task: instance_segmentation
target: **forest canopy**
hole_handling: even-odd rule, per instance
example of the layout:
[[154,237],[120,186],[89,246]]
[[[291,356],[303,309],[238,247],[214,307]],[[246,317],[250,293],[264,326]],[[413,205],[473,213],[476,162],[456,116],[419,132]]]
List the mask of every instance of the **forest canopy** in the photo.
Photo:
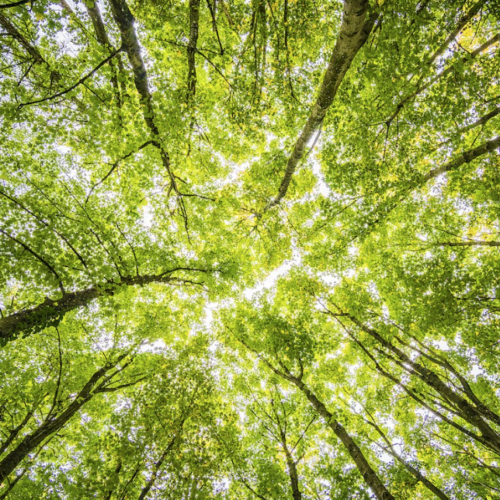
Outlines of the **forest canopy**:
[[500,3],[489,0],[1,0],[0,19],[0,499],[206,500],[453,499],[500,499]]

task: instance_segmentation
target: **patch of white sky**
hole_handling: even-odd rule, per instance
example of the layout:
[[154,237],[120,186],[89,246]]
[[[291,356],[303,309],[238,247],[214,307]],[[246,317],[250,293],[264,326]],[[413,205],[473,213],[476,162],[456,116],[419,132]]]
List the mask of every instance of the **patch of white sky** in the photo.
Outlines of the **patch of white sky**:
[[[247,300],[251,300],[257,296],[265,290],[269,290],[274,287],[279,279],[286,276],[292,268],[300,265],[302,261],[302,255],[300,250],[294,242],[292,245],[292,258],[287,260],[275,269],[270,272],[265,278],[252,287],[248,288],[241,293]],[[242,174],[249,168],[254,161],[258,161],[258,157],[239,163],[230,162],[226,157],[218,152],[214,153],[220,162],[231,167],[229,175],[215,182],[219,187],[231,184],[241,183],[240,179]],[[316,148],[308,158],[308,168],[312,168],[317,181],[313,191],[313,196],[321,195],[329,198],[332,194],[324,178],[320,163],[316,156],[318,144],[316,144]],[[213,312],[222,306],[229,305],[227,301],[213,302],[207,303],[205,310],[205,317],[203,321],[204,325],[208,328],[212,325],[213,319]],[[149,204],[143,208],[142,222],[146,227],[150,227],[154,216],[154,212]],[[321,272],[319,276],[325,284],[332,286],[338,283],[339,278]],[[268,144],[272,141],[279,138],[270,133],[266,135]],[[358,250],[354,246],[348,250],[353,256]],[[307,145],[311,148],[314,144],[316,137],[313,137]],[[298,200],[293,203],[299,203],[303,200]],[[284,141],[282,141],[282,146],[284,146]],[[352,270],[352,275],[356,271]],[[215,345],[212,349],[216,349]]]
[[147,228],[151,228],[153,223],[154,213],[153,207],[148,203],[142,207],[142,214],[141,221],[144,227]]
[[268,290],[275,286],[277,281],[288,274],[293,267],[298,267],[302,262],[302,254],[299,248],[293,242],[292,247],[292,258],[287,260],[282,264],[271,272],[266,278],[253,287],[247,289],[243,292],[243,296],[247,299],[250,300],[263,291]]
[[149,343],[146,343],[140,346],[139,351],[140,352],[152,352],[159,353],[163,352],[167,349],[167,345],[163,339],[157,339]]
[[[320,196],[331,198],[332,192],[326,181],[320,162],[317,157],[317,151],[315,148],[310,155],[309,162],[313,173],[316,179],[316,184],[313,191],[316,195],[322,195]],[[311,145],[307,145],[312,148],[312,143]]]
[[[54,39],[58,43],[60,51],[75,57],[80,53],[82,47],[76,44],[72,41],[72,37],[68,28],[69,24],[72,21],[66,16],[61,16],[59,21],[66,28],[58,31],[55,35]],[[71,0],[67,0],[67,3],[74,12],[83,14],[85,10],[83,3],[78,3]],[[53,3],[50,8],[63,13],[64,9],[60,4]]]

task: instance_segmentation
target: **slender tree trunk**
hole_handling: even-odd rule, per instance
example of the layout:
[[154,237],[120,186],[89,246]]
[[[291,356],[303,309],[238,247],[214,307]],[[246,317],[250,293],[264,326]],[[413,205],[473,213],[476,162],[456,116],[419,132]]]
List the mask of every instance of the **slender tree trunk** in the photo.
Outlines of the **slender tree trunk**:
[[344,445],[364,479],[366,483],[376,496],[378,500],[393,500],[394,498],[381,481],[377,474],[369,464],[359,447],[346,430],[333,416],[327,409],[323,403],[308,389],[302,381],[295,377],[287,378],[298,387],[304,394],[316,410],[324,419],[327,424]]
[[190,31],[189,40],[187,48],[188,67],[187,88],[188,86],[187,98],[187,102],[189,102],[191,98],[195,98],[196,90],[197,75],[196,72],[196,59],[195,61],[197,46],[199,23],[200,0],[189,0],[190,24]]
[[155,112],[153,104],[153,100],[149,85],[147,71],[142,58],[139,42],[135,31],[134,24],[135,20],[125,0],[110,0],[112,13],[121,35],[122,44],[128,56],[133,71],[135,87],[141,98],[142,103],[144,107],[144,119],[153,139],[152,144],[159,150],[163,166],[167,172],[170,180],[171,187],[176,194],[184,222],[187,232],[187,215],[183,200],[178,188],[176,177],[172,171],[170,157],[161,140],[160,133],[155,120]]
[[298,473],[295,460],[294,461],[290,451],[289,450],[286,442],[283,438],[282,444],[286,457],[287,467],[291,485],[293,500],[302,500],[302,495],[299,488],[299,484]]
[[[118,476],[122,468],[122,462],[120,458],[114,472]],[[107,494],[104,500],[111,500],[114,490],[115,489],[111,489],[109,490],[108,490]]]
[[363,344],[353,335],[347,330],[348,334],[357,345],[358,345],[374,364],[377,371],[398,386],[410,397],[427,410],[440,419],[455,429],[461,432],[465,435],[473,439],[495,453],[500,455],[500,453],[483,437],[465,428],[449,418],[429,405],[422,399],[411,389],[400,380],[393,374],[384,369],[381,365]]
[[[0,24],[14,39],[18,41],[20,45],[24,47],[24,48],[33,58],[37,64],[45,65],[49,69],[51,68],[46,60],[45,60],[37,49],[29,43],[29,42],[17,29],[7,17],[0,13]],[[53,72],[56,80],[57,80],[61,77],[55,72]]]
[[19,465],[29,454],[34,452],[39,445],[46,439],[63,428],[72,417],[89,401],[99,392],[98,384],[103,381],[104,376],[117,365],[122,360],[129,354],[127,353],[118,357],[114,363],[107,364],[102,368],[95,372],[86,384],[64,411],[56,417],[46,420],[37,428],[25,436],[19,444],[11,451],[7,455],[0,463],[0,483],[4,481]]
[[[24,477],[26,473],[29,469],[29,463],[10,483],[7,489],[0,495],[0,500],[3,500],[9,498],[9,494],[20,480]],[[46,441],[42,444],[34,455],[30,458],[30,462],[33,464],[40,454],[50,441],[55,438],[58,434],[54,434]]]
[[425,352],[412,346],[398,337],[398,341],[414,350],[430,361],[450,372],[459,380],[462,387],[462,391],[470,400],[475,406],[476,410],[486,418],[500,426],[500,416],[484,404],[476,395],[465,377],[461,375],[449,361],[441,356],[432,349],[426,346],[416,338],[410,335],[416,342],[428,352]]
[[458,413],[462,418],[475,427],[481,432],[483,437],[500,453],[500,436],[484,419],[479,409],[475,407],[441,380],[441,378],[433,371],[414,361],[402,351],[380,335],[377,331],[365,325],[356,318],[349,314],[345,314],[351,321],[372,337],[385,348],[391,352],[404,364],[411,368],[410,371],[441,395]]
[[15,439],[19,433],[27,424],[33,415],[39,403],[35,403],[32,408],[28,411],[23,420],[20,424],[10,431],[9,435],[5,441],[0,444],[0,455],[4,453]]
[[375,429],[386,443],[388,447],[385,447],[384,450],[388,452],[405,467],[407,471],[413,475],[417,480],[421,482],[441,500],[450,500],[450,498],[431,481],[423,474],[417,469],[405,461],[394,449],[388,438],[382,430],[374,421],[370,421],[366,420],[368,424],[375,428]]
[[[116,50],[112,45],[107,34],[105,26],[98,6],[95,0],[92,6],[89,2],[84,4],[92,22],[97,40],[103,47],[107,48],[110,53],[112,53]],[[117,61],[111,60],[110,64],[113,70],[113,76],[110,78],[118,101],[118,106],[121,107],[121,98],[118,81],[118,75],[121,68],[120,56],[117,56]]]
[[458,247],[479,246],[489,246],[496,247],[500,246],[500,241],[477,241],[472,241],[449,242],[439,242],[435,244],[438,246]]
[[265,211],[280,203],[285,196],[294,173],[300,161],[304,156],[307,145],[319,129],[334,99],[342,81],[356,55],[366,41],[374,25],[377,15],[373,15],[366,19],[369,4],[368,0],[345,0],[343,6],[343,16],[339,34],[321,86],[318,97],[312,109],[306,124],[295,144],[293,151],[288,161],[285,173],[276,197],[268,203],[264,210]]
[[177,437],[177,433],[171,440],[157,462],[155,462],[152,473],[150,478],[146,484],[141,491],[140,496],[139,494],[138,500],[144,500],[153,486],[158,476],[158,474],[168,454],[173,447]]
[[345,447],[356,465],[367,485],[373,492],[378,500],[394,500],[394,498],[384,485],[376,473],[372,468],[364,456],[361,450],[346,430],[333,416],[327,409],[323,403],[312,393],[302,380],[303,372],[303,368],[301,363],[301,372],[298,377],[294,376],[285,368],[286,373],[274,367],[268,360],[242,340],[238,339],[245,347],[253,352],[275,373],[284,379],[292,383],[300,389],[313,406],[320,416],[324,418],[325,422],[333,431]]

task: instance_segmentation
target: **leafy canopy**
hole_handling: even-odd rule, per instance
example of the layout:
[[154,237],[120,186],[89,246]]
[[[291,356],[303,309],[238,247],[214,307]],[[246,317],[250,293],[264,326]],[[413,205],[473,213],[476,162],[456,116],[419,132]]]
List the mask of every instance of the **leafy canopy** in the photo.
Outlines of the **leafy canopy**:
[[312,0],[22,0],[0,4],[0,368],[0,498],[203,499],[494,499],[500,490],[499,342],[500,201],[499,6],[487,0],[337,0],[323,3]]

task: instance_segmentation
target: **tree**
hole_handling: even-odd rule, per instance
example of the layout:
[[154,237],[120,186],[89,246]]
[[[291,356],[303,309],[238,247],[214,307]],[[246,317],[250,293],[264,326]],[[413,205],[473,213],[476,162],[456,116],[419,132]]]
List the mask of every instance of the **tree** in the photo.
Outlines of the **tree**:
[[495,498],[500,490],[499,317],[500,225],[500,117],[498,71],[500,8],[487,0],[339,0],[331,3],[308,0],[172,0],[168,2],[120,0],[40,0],[0,4],[0,151],[0,360],[3,375],[0,398],[0,498],[209,499],[444,498]]

